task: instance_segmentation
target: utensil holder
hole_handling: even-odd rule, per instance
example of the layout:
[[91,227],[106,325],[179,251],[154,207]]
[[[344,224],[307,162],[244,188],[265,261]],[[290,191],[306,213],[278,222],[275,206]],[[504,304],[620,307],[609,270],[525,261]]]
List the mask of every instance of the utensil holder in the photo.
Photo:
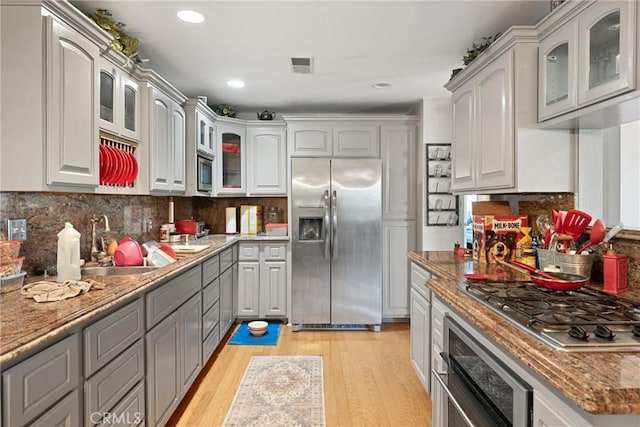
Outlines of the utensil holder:
[[559,266],[562,273],[576,274],[583,276],[589,280],[594,258],[594,254],[565,254],[550,250],[538,249],[537,251],[540,270],[544,270],[548,266]]

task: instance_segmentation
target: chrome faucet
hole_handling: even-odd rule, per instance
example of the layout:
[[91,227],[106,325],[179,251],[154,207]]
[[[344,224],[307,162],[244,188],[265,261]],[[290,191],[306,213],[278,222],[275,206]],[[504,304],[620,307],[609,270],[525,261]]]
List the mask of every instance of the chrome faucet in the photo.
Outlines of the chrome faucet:
[[[98,244],[96,233],[96,223],[102,222],[104,225],[103,233],[106,233],[110,231],[108,217],[105,215],[100,216],[93,214],[90,220],[91,222],[91,242],[90,257],[91,261],[99,262],[106,257],[106,253],[103,240],[101,237]],[[100,249],[97,249],[99,245]]]

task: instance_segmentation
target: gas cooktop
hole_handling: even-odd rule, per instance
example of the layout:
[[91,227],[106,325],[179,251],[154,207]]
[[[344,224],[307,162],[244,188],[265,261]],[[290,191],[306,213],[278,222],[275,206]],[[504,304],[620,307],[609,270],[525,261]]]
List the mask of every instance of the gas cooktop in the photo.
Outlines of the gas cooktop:
[[458,286],[461,290],[515,324],[523,330],[558,350],[590,352],[601,351],[640,351],[640,303],[586,288],[573,291],[557,291],[522,282],[476,282]]

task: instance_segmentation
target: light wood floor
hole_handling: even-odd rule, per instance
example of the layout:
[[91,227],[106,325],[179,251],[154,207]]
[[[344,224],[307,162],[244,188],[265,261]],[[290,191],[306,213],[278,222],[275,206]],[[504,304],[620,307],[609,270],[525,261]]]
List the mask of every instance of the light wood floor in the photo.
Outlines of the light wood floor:
[[170,421],[168,425],[187,426],[220,426],[223,422],[251,357],[255,355],[323,355],[326,426],[431,426],[431,401],[414,371],[410,361],[410,340],[408,323],[383,324],[381,332],[357,331],[310,331],[292,332],[289,326],[283,325],[278,346],[249,346],[225,345],[206,366],[190,393]]

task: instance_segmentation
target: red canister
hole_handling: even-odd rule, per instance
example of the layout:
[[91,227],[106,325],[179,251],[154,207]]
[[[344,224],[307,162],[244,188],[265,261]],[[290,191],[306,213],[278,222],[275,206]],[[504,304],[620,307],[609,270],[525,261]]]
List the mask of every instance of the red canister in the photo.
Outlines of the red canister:
[[612,245],[603,258],[604,292],[611,293],[618,293],[627,290],[628,262],[628,256],[619,254],[613,250]]

